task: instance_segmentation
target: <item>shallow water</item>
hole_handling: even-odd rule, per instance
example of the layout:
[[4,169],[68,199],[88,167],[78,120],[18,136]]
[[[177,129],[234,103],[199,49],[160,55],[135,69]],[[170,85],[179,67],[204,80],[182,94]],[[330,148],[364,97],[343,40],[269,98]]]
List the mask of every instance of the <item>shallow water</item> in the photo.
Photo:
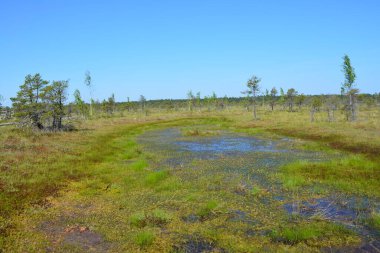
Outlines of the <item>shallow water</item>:
[[139,137],[139,142],[143,144],[150,151],[158,152],[167,157],[163,164],[172,166],[179,165],[183,165],[195,159],[202,160],[214,160],[229,157],[251,157],[245,165],[251,167],[276,166],[296,160],[306,160],[315,161],[326,160],[326,155],[318,152],[312,152],[287,148],[292,140],[287,138],[276,140],[272,140],[235,133],[227,132],[223,132],[215,136],[197,137],[199,136],[183,136],[180,130],[175,128],[148,132]]
[[[207,186],[210,191],[224,190],[238,178],[240,183],[233,191],[236,195],[236,199],[243,198],[240,209],[232,209],[225,221],[232,223],[240,222],[247,224],[246,235],[257,235],[267,234],[268,229],[256,230],[254,224],[262,222],[265,228],[265,218],[255,217],[254,222],[245,208],[253,204],[243,196],[257,187],[266,192],[265,197],[260,197],[260,203],[255,202],[256,208],[269,209],[274,209],[278,212],[282,211],[290,216],[296,214],[305,219],[310,219],[317,216],[322,219],[341,224],[361,235],[364,243],[358,248],[354,248],[354,252],[368,252],[364,248],[375,247],[380,240],[378,235],[359,222],[363,219],[368,217],[373,210],[379,210],[378,202],[362,198],[338,196],[308,197],[307,190],[299,195],[293,195],[285,191],[279,178],[275,176],[280,166],[296,161],[301,160],[316,162],[336,158],[336,155],[321,152],[309,151],[294,148],[293,139],[289,138],[269,139],[262,136],[251,136],[243,134],[228,132],[221,132],[217,135],[211,136],[184,136],[178,128],[170,128],[161,130],[149,131],[140,136],[138,140],[146,150],[159,157],[152,163],[157,170],[166,169],[174,171],[181,171],[180,176],[190,180],[197,180],[201,177],[224,175],[222,186],[218,185]],[[195,214],[191,213],[183,217],[183,221],[188,223],[201,222],[201,219]],[[341,248],[330,248],[331,252],[340,252]],[[195,176],[191,173],[199,171]],[[265,214],[260,214],[266,218]],[[367,242],[371,242],[370,247]]]

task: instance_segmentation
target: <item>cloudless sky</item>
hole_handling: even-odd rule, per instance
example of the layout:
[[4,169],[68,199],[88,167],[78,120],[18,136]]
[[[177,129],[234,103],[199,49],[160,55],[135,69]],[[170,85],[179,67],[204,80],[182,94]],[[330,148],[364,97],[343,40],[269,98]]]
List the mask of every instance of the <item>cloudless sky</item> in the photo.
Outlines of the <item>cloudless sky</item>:
[[44,79],[53,80],[70,79],[69,101],[73,101],[72,94],[75,89],[79,89],[85,99],[89,99],[89,92],[83,82],[86,69],[91,72],[95,89],[94,97],[101,100],[115,93],[116,101],[137,100],[142,93],[147,99],[172,98],[185,98],[188,90],[201,91],[202,97],[215,91],[218,96],[241,96],[248,78],[253,74],[262,78],[261,88],[270,89],[274,86],[287,89],[292,87],[304,94],[339,93],[344,78],[341,68],[343,55],[348,54],[356,71],[358,88],[364,93],[380,92],[380,0],[320,0],[316,1],[296,0],[187,0],[130,0],[0,0],[0,92],[7,100],[6,104],[10,105],[9,98],[15,95],[26,74],[40,73]]

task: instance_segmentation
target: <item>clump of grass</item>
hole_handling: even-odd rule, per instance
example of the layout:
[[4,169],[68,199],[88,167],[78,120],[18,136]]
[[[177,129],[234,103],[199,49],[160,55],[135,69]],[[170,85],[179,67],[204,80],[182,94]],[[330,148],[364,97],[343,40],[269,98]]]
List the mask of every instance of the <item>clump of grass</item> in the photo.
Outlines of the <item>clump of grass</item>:
[[153,244],[154,238],[155,240],[155,236],[152,232],[148,231],[141,231],[143,232],[139,232],[136,236],[135,241],[138,246],[142,248],[147,247]]
[[155,209],[148,217],[150,225],[151,224],[157,226],[161,226],[166,224],[169,223],[172,218],[172,216],[168,213],[166,211],[159,209]]
[[168,173],[167,171],[158,171],[150,173],[146,176],[145,181],[147,185],[152,186],[156,185],[160,182],[167,178],[169,174]]
[[375,212],[374,211],[368,219],[367,222],[369,226],[370,226],[379,232],[380,232],[380,213]]
[[278,232],[279,231],[274,231],[271,236],[277,240],[288,244],[294,244],[311,239],[316,239],[321,235],[321,231],[314,228],[308,227],[304,228],[300,228],[294,227],[296,228],[285,228]]
[[254,186],[254,188],[253,186],[250,192],[252,196],[258,196],[262,193],[262,189],[258,186]]
[[136,171],[140,171],[147,167],[148,165],[147,161],[145,159],[141,159],[139,160],[138,160],[134,162],[130,165],[130,168]]
[[218,207],[218,203],[215,201],[209,201],[203,206],[201,208],[198,212],[197,214],[203,219],[206,218],[212,214],[214,210]]
[[287,176],[284,180],[284,187],[289,190],[296,190],[300,187],[304,185],[306,185],[306,181],[304,177],[297,175],[293,175],[291,176]]
[[170,222],[172,218],[170,214],[163,210],[159,209],[155,209],[150,213],[147,214],[142,212],[139,212],[131,215],[129,219],[130,224],[133,226],[141,228],[149,225],[152,226],[162,226]]
[[185,136],[214,136],[219,135],[219,133],[218,131],[208,130],[201,130],[197,128],[195,129],[187,129],[181,132]]
[[140,212],[141,213],[136,213],[131,215],[129,219],[130,224],[137,227],[142,227],[146,226],[146,218],[145,214]]
[[293,245],[298,243],[307,241],[312,240],[316,240],[324,238],[329,238],[335,236],[341,237],[342,236],[347,236],[353,233],[340,225],[333,223],[319,222],[321,223],[305,223],[284,227],[278,230],[274,230],[270,235],[273,241],[284,242],[282,243]]

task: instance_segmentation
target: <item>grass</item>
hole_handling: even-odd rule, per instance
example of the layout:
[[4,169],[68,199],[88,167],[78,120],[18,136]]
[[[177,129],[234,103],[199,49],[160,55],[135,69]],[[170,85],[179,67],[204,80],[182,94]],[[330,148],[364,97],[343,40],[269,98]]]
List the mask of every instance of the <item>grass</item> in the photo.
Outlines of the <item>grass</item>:
[[273,240],[287,244],[291,244],[292,245],[303,242],[320,240],[326,238],[332,239],[334,237],[343,235],[348,237],[348,236],[352,235],[352,232],[348,230],[341,225],[333,224],[335,223],[320,222],[318,223],[314,222],[312,223],[301,223],[294,225],[284,227],[277,230],[272,231],[271,236]]
[[152,232],[148,231],[142,231],[137,234],[136,237],[135,241],[137,245],[143,248],[144,247],[150,246],[153,242],[155,238],[154,234]]
[[147,161],[145,159],[141,159],[143,160],[139,160],[134,162],[130,165],[130,168],[136,171],[140,171],[147,167],[148,165]]
[[286,165],[282,169],[284,174],[283,178],[285,187],[294,188],[301,186],[313,184],[322,184],[328,187],[332,187],[337,190],[347,193],[354,194],[359,194],[374,197],[380,197],[380,192],[377,190],[380,189],[380,171],[379,164],[360,155],[351,155],[347,157],[336,159],[330,161],[314,163],[301,161]]
[[380,213],[374,212],[372,212],[371,216],[368,218],[367,223],[370,226],[374,229],[379,233],[380,233]]
[[160,209],[156,209],[149,213],[147,213],[141,212],[132,214],[129,219],[131,225],[137,227],[141,228],[147,226],[162,226],[168,223],[169,223],[172,218],[172,217],[169,213],[164,210]]
[[[293,191],[299,189],[300,186],[306,185],[306,179],[303,177],[294,173],[292,174],[288,173],[283,179],[283,184],[286,189]],[[285,171],[288,166],[292,168],[295,168],[291,165],[288,165],[284,167],[284,169]]]
[[251,195],[255,196],[259,196],[262,192],[263,190],[262,188],[258,186],[254,186],[253,188],[252,186],[251,192],[250,190]]
[[[320,151],[342,150],[341,156],[327,162],[312,163],[300,162],[284,166],[281,171],[282,186],[291,192],[305,186],[303,196],[314,197],[307,187],[321,188],[330,193],[337,190],[347,193],[378,197],[379,181],[378,172],[379,162],[373,154],[380,145],[379,125],[372,119],[355,123],[336,122],[328,123],[319,119],[313,123],[308,122],[308,112],[295,113],[259,111],[260,120],[252,121],[251,114],[236,107],[229,112],[195,112],[191,115],[159,114],[153,110],[148,118],[134,114],[121,118],[98,119],[86,122],[76,131],[68,133],[46,134],[20,131],[8,128],[0,132],[0,206],[0,252],[42,252],[49,248],[60,253],[71,246],[57,239],[76,235],[64,231],[67,226],[85,226],[89,228],[88,236],[92,236],[100,243],[88,246],[103,252],[102,244],[114,252],[168,252],[191,235],[213,243],[229,252],[262,252],[311,251],[327,246],[356,245],[359,237],[350,233],[338,224],[313,220],[289,221],[280,203],[268,201],[274,194],[268,185],[253,183],[253,189],[247,184],[248,194],[236,194],[236,185],[251,179],[233,171],[222,171],[218,160],[211,164],[195,162],[175,170],[157,166],[164,156],[144,150],[135,140],[144,131],[178,126],[188,138],[206,136],[226,130],[244,132],[249,134],[279,138],[278,134],[285,134],[300,138],[295,147]],[[372,227],[378,229],[379,215],[374,213],[366,222]],[[241,161],[221,157],[220,163],[228,162],[239,169]],[[190,215],[202,217],[193,221],[185,221]],[[277,179],[274,172],[269,181],[270,187]],[[355,149],[355,145],[367,147],[362,150]],[[264,234],[269,230],[273,231],[268,237]],[[231,217],[235,213],[243,216]]]
[[202,219],[206,218],[211,215],[218,206],[218,203],[215,201],[208,201],[205,205],[201,207],[201,208],[197,213]]
[[168,223],[172,220],[172,216],[169,213],[164,210],[160,209],[155,209],[150,216],[148,216],[150,223],[151,223],[157,226],[161,226],[166,224]]
[[146,217],[144,213],[134,213],[136,214],[132,214],[129,220],[131,225],[137,227],[142,227],[146,226]]
[[192,129],[186,128],[181,130],[184,136],[215,136],[220,134],[220,132],[215,130],[207,130],[198,128]]
[[169,175],[170,174],[166,171],[155,171],[157,172],[152,172],[146,175],[145,181],[147,185],[152,186],[158,185],[158,183],[162,181],[168,177]]

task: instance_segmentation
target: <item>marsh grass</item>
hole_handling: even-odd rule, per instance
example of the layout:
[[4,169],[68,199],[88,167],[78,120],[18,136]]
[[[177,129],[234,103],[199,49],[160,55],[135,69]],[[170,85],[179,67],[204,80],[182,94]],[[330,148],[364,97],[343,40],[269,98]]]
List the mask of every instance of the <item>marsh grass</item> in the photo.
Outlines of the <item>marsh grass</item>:
[[380,213],[376,212],[372,212],[370,216],[367,220],[367,224],[377,231],[377,233],[380,233]]
[[146,218],[145,213],[143,213],[139,212],[141,213],[136,213],[131,215],[129,219],[131,225],[137,227],[141,227],[139,228],[146,226]]
[[141,228],[147,226],[162,226],[168,223],[169,223],[173,216],[164,210],[160,209],[156,209],[151,212],[146,213],[142,212],[136,213],[131,215],[129,220],[131,225],[137,227]]
[[314,241],[319,240],[325,238],[331,238],[338,236],[349,236],[353,234],[353,233],[342,226],[337,224],[325,222],[320,222],[306,223],[305,222],[283,227],[278,230],[274,230],[270,235],[273,240],[275,241],[293,245],[301,242]]
[[261,195],[261,193],[262,195],[264,190],[260,187],[261,186],[256,185],[252,187],[251,192],[250,190],[251,195],[256,197]]
[[[141,160],[134,161],[130,166],[130,168],[136,171],[140,171],[147,167],[148,165],[147,161],[144,159],[139,159]],[[133,158],[135,157],[134,155]]]
[[201,219],[205,219],[214,213],[215,209],[218,207],[218,203],[216,201],[212,200],[210,201],[209,201],[204,205],[203,205],[197,213],[201,218]]
[[150,186],[154,186],[158,185],[161,181],[165,180],[169,175],[168,171],[153,171],[155,172],[150,172],[150,173],[146,175],[145,179],[145,183]]
[[192,129],[185,128],[181,130],[183,131],[182,132],[183,136],[215,136],[220,135],[220,131],[216,130],[202,129],[198,128]]
[[292,188],[314,184],[322,184],[328,187],[332,187],[343,192],[348,193],[358,194],[376,197],[380,196],[379,188],[380,190],[380,173],[379,164],[360,155],[350,155],[350,156],[329,161],[316,163],[303,161],[300,161],[286,165],[282,167],[283,174],[283,179],[285,187]]
[[142,231],[137,234],[135,240],[136,244],[142,248],[149,246],[152,244],[155,238],[155,236],[153,232],[147,231]]

